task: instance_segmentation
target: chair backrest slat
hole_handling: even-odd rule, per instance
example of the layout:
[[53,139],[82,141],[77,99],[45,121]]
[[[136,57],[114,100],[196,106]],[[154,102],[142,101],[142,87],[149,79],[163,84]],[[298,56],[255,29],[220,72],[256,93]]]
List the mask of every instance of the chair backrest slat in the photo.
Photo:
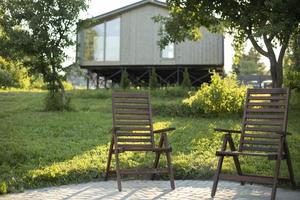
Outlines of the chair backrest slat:
[[240,140],[239,151],[272,152],[277,152],[278,150],[280,139],[280,134],[284,133],[284,135],[286,131],[287,115],[288,110],[289,90],[286,88],[276,88],[272,89],[248,89],[245,105],[243,121],[241,138]]
[[131,149],[129,148],[154,148],[153,129],[152,125],[151,106],[150,97],[149,93],[142,93],[120,92],[116,92],[112,94],[113,123],[113,125],[116,131],[117,139],[117,146]]

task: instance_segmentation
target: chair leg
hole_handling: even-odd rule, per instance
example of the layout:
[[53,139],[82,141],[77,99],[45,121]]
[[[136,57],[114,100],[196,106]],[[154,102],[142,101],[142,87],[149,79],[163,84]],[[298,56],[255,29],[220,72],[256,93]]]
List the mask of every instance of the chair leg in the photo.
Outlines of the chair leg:
[[[219,179],[219,176],[221,171],[224,158],[224,156],[220,156],[219,159],[216,171],[214,177],[214,181],[211,193],[211,197],[214,197],[216,193],[218,183]],[[228,137],[226,134],[223,139],[222,148],[221,146],[221,151],[225,151],[226,149],[228,138]]]
[[114,140],[114,138],[112,137],[109,150],[107,164],[106,171],[104,179],[106,182],[108,179],[110,168],[113,150]]
[[[162,152],[156,152],[156,155],[153,167],[155,170],[158,166],[160,157],[161,153]],[[160,138],[160,139],[158,147],[161,148],[162,148],[163,142],[164,140],[162,135]],[[153,175],[152,173],[151,180],[154,180],[156,174],[154,173]]]
[[276,160],[275,171],[272,190],[271,196],[271,200],[275,200],[276,196],[277,187],[278,183],[278,179],[280,172],[280,167],[282,158],[282,154],[284,149],[284,142],[283,137],[281,137],[281,141],[279,147],[279,149],[277,153],[279,153],[276,155],[278,155]]
[[276,196],[277,187],[278,183],[278,179],[280,171],[281,159],[279,158],[278,157],[276,161],[275,172],[273,184],[271,196],[271,200],[275,200]]
[[219,176],[222,168],[222,164],[223,162],[224,156],[220,156],[218,163],[217,169],[214,176],[214,181],[211,194],[211,197],[214,197],[216,193],[218,182],[219,180]]
[[291,159],[290,154],[287,143],[285,140],[284,145],[284,149],[286,156],[286,160],[289,173],[289,177],[291,182],[291,184],[294,188],[296,187],[296,183],[295,181],[293,169]]
[[[238,156],[233,156],[234,163],[236,168],[237,172],[238,175],[242,175],[242,171],[240,166],[240,162],[239,161]],[[232,151],[236,151],[236,149],[234,145],[234,143],[231,136],[228,135],[227,138],[228,136],[227,141],[228,139],[229,146],[231,150]],[[243,181],[239,182],[242,184],[240,185],[244,185],[246,183]]]
[[121,183],[120,169],[119,162],[119,154],[117,149],[115,153],[116,163],[116,169],[117,181],[118,189],[121,193],[122,188]]
[[[174,190],[175,188],[174,176],[172,163],[171,152],[169,151],[167,151],[166,154],[168,169],[168,170],[170,181],[171,188]],[[167,148],[171,147],[169,145],[169,143],[167,137],[168,136],[164,133],[163,132],[162,136],[164,140],[164,146]]]

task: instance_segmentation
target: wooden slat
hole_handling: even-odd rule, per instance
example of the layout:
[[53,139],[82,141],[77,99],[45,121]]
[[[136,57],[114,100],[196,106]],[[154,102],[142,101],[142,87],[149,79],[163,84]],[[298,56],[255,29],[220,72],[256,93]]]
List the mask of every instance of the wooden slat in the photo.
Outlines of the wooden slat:
[[144,104],[142,105],[132,105],[124,104],[120,105],[122,104],[119,104],[115,105],[115,108],[118,109],[149,109],[149,106]]
[[133,115],[149,115],[149,111],[147,110],[116,110],[115,113],[118,114],[125,114],[130,115],[128,114]]
[[257,113],[283,113],[287,110],[280,108],[281,109],[271,108],[265,108],[249,109],[250,108],[246,109],[246,112],[249,113],[254,113],[252,112]]
[[279,139],[280,137],[280,135],[278,134],[245,134],[242,136],[252,138],[264,138],[275,139]]
[[278,145],[279,143],[279,141],[269,140],[241,140],[241,143],[248,144],[263,145]]
[[277,152],[278,149],[276,148],[263,147],[253,146],[245,146],[243,145],[239,148],[242,150],[253,151],[257,151],[272,152]]
[[285,104],[285,102],[250,102],[246,105],[249,107],[250,106],[284,106]]
[[244,130],[247,131],[262,132],[281,132],[281,129],[275,128],[269,128],[255,127],[245,127]]
[[134,143],[147,142],[151,142],[150,138],[148,139],[142,139],[138,138],[140,139],[130,138],[118,138],[118,142],[126,142],[130,143],[130,142]]
[[269,156],[273,157],[277,155],[276,153],[272,153],[258,152],[248,152],[232,151],[217,151],[216,154],[216,156],[256,156],[267,157],[271,157]]
[[287,94],[287,89],[285,88],[273,88],[271,89],[249,89],[249,93],[252,94]]
[[[151,168],[140,168],[136,169],[120,169],[120,173],[123,174],[155,174],[164,173],[168,173],[168,169],[166,168],[157,168],[159,169]],[[110,170],[110,173],[114,173],[116,172],[112,170],[111,172]]]
[[112,94],[113,98],[144,98],[148,99],[149,98],[149,94],[147,93],[139,93],[141,92],[137,93],[123,92],[116,92]]
[[133,144],[135,145],[129,144],[120,144],[119,143],[118,148],[124,149],[131,150],[135,151],[134,150],[138,151],[139,150],[143,151],[148,150],[152,150],[152,148],[153,150],[152,145],[148,144]]
[[274,114],[275,115],[265,114],[246,114],[246,117],[244,118],[249,119],[283,119],[284,117],[284,115]]
[[116,125],[146,125],[144,126],[149,125],[150,121],[149,123],[149,120],[145,121],[146,120],[142,121],[141,120],[139,121],[116,121]]
[[220,174],[220,179],[234,181],[252,182],[259,183],[271,183],[269,184],[273,183],[273,178],[258,177],[254,176],[235,175],[224,174]]
[[286,96],[250,96],[249,95],[248,100],[286,100]]
[[125,127],[117,126],[119,127],[115,127],[117,128],[117,132],[126,131],[149,131],[152,129],[149,127]]
[[129,116],[123,115],[116,115],[115,118],[116,122],[118,120],[148,120],[151,118],[147,115],[148,116],[140,115],[127,115]]
[[113,102],[115,104],[149,104],[149,103],[148,99],[114,99]]
[[139,133],[125,132],[117,132],[117,134],[116,132],[117,136],[124,136],[139,137],[149,137],[152,135],[149,133]]
[[279,126],[283,125],[283,121],[278,121],[274,120],[270,121],[267,121],[263,120],[265,121],[246,121],[245,124],[248,125],[272,125]]

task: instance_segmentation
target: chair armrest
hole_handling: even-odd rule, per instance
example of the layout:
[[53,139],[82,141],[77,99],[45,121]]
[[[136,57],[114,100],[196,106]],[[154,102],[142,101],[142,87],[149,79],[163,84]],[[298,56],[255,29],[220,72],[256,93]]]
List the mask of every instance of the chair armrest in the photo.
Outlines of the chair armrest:
[[110,129],[109,132],[110,133],[114,134],[116,130],[117,130],[121,129],[118,127],[114,127]]
[[177,129],[174,127],[169,127],[171,128],[167,128],[156,130],[153,131],[154,134],[160,133],[164,133],[175,130]]
[[236,133],[240,134],[243,132],[240,130],[234,130],[226,129],[218,128],[213,129],[218,132],[224,132],[232,134],[230,133]]
[[282,135],[286,134],[287,135],[292,135],[292,133],[291,132],[287,132],[286,130],[286,132],[282,131],[277,132],[277,133]]

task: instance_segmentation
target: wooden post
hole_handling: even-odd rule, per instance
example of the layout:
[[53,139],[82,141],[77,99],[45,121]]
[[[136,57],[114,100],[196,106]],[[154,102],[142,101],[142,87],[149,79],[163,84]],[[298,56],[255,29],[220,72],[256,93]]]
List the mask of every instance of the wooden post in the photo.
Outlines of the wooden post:
[[177,85],[179,85],[180,81],[179,82],[180,76],[180,71],[178,66],[177,68]]
[[89,90],[89,73],[87,73],[87,90]]
[[99,89],[99,73],[97,73],[96,80],[96,89]]

